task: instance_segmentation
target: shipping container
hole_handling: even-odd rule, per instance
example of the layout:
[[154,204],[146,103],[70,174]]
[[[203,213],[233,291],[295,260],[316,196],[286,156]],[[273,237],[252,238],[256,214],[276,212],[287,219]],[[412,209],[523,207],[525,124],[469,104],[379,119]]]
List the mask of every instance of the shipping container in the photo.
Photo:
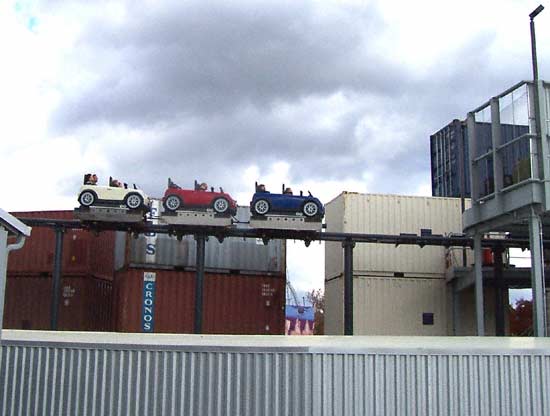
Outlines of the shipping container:
[[[468,128],[465,121],[455,120],[434,134],[430,136],[432,187],[432,195],[443,197],[470,197],[470,178]],[[529,160],[530,148],[530,138],[525,138],[503,149],[503,180],[504,186],[509,186],[531,177]],[[492,127],[490,122],[476,122],[475,126],[478,145],[474,157],[478,157],[492,149]],[[529,127],[525,125],[503,123],[499,126],[502,143],[507,143],[529,132]],[[483,182],[481,186],[483,195],[493,192],[493,163],[491,158],[479,166]]]
[[[208,237],[205,248],[205,266],[207,270],[215,272],[245,272],[261,274],[285,274],[286,266],[286,240],[270,240],[266,246],[260,239],[250,238],[225,238],[221,244],[216,237]],[[185,236],[179,241],[176,237],[163,234],[151,234],[141,235],[136,238],[121,232],[116,239],[116,264],[117,270],[127,267],[140,267],[191,269],[196,268],[196,243],[193,236]],[[239,207],[237,215],[240,221],[246,221],[250,216],[248,207]],[[247,224],[238,224],[242,227]]]
[[430,136],[432,191],[432,196],[447,197],[470,197],[470,185],[469,162],[467,128],[466,121],[454,120],[450,124]]
[[[58,329],[70,331],[111,331],[112,290],[112,282],[90,276],[76,276],[64,275],[61,280],[58,315]],[[51,329],[51,308],[53,280],[50,273],[12,276],[8,274],[6,286],[4,317],[3,327],[14,329]]]
[[[191,272],[159,269],[132,269],[117,272],[115,276],[115,291],[114,314],[115,330],[121,332],[193,333],[195,312],[195,273]],[[271,276],[265,275],[206,273],[204,284],[203,333],[218,334],[283,334],[285,319],[284,313],[286,280],[284,275]]]
[[[94,276],[112,280],[114,271],[115,232],[106,231],[96,234],[86,230],[74,229],[69,229],[64,232],[63,246],[62,273],[66,273],[74,276],[78,274]],[[8,264],[8,271],[11,275],[20,274],[25,275],[29,273],[52,273],[55,251],[55,231],[49,227],[41,227],[35,226],[30,237],[26,239],[25,244],[22,249],[10,253]],[[73,211],[42,211],[38,212],[22,212],[12,213],[19,218],[40,218],[66,220],[74,220]]]
[[[352,193],[344,192],[326,205],[326,215],[327,231],[335,231],[357,233],[396,235],[403,233],[420,235],[423,228],[435,235],[445,235],[462,232],[461,200],[456,198],[443,198]],[[422,248],[412,245],[403,245],[396,247],[392,244],[356,244],[354,251],[354,271],[371,274],[375,273],[380,275],[406,277],[411,273],[416,277],[439,277],[445,273],[446,266],[445,257],[445,248],[438,246],[426,246]],[[341,243],[325,243],[325,278],[328,279],[343,274],[343,253]]]
[[[336,276],[325,281],[324,288],[324,299],[325,303],[324,318],[324,335],[342,335],[344,332],[344,280],[342,276]],[[355,315],[355,308],[357,304],[357,300],[354,300],[354,317]]]
[[[354,307],[353,311],[354,335],[420,335],[439,336],[448,334],[447,321],[446,281],[443,276],[436,279],[414,278],[388,278],[364,275],[354,275],[353,283],[354,295]],[[325,333],[332,335],[342,335],[344,331],[343,306],[343,277],[336,277],[325,282]]]

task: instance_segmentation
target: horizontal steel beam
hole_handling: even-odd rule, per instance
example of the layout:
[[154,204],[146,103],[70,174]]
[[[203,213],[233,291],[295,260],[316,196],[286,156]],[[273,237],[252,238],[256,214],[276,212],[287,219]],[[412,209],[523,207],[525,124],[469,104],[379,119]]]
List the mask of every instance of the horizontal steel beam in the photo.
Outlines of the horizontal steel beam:
[[[464,235],[445,236],[435,235],[420,236],[412,234],[393,235],[352,233],[341,233],[320,231],[296,230],[247,229],[227,227],[197,226],[154,224],[145,221],[140,223],[95,222],[91,223],[77,220],[64,220],[33,218],[18,218],[24,223],[32,227],[44,227],[74,229],[85,229],[96,232],[107,231],[123,231],[136,234],[151,233],[159,233],[173,235],[179,237],[186,235],[198,235],[213,236],[222,241],[227,237],[258,238],[267,242],[272,239],[300,240],[305,241],[306,245],[313,241],[327,241],[338,242],[351,241],[357,243],[377,243],[381,244],[429,246],[460,247],[473,247],[473,239]],[[482,247],[510,247],[529,248],[529,239],[482,239]],[[544,245],[550,247],[550,239]]]

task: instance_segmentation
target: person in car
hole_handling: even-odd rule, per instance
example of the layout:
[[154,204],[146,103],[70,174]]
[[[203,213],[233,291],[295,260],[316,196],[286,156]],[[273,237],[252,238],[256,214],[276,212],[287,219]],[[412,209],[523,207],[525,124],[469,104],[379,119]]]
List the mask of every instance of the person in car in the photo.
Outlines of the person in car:
[[283,193],[287,195],[293,195],[293,192],[291,188],[289,187],[285,188],[285,189]]
[[84,177],[84,184],[87,185],[97,185],[98,179],[97,175],[94,173],[86,173]]
[[110,186],[113,187],[123,187],[122,183],[116,179],[111,179]]
[[207,183],[204,183],[204,182],[199,185],[199,189],[197,190],[202,191],[207,191],[208,187]]

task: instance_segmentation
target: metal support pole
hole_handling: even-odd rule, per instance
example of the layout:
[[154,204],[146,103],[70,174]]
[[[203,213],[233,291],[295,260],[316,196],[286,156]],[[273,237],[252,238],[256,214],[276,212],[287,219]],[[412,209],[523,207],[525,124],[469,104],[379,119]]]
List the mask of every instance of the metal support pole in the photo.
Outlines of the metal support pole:
[[546,307],[545,309],[544,276],[544,272],[542,250],[542,226],[540,217],[534,212],[532,212],[529,221],[529,229],[531,260],[531,274],[533,305],[533,328],[535,336],[543,337],[546,333],[545,316]]
[[[460,131],[461,133],[458,138],[458,153],[459,169],[458,169],[460,181],[459,180],[460,189],[461,211],[462,216],[465,211],[466,207],[465,203],[466,193],[466,182],[467,178],[466,171],[466,163],[469,163],[465,159],[465,149],[467,145],[465,141],[463,123],[460,121],[456,120],[453,122],[455,125],[454,129]],[[463,246],[462,251],[462,266],[467,268],[467,248]]]
[[460,322],[460,294],[457,288],[457,279],[454,279],[452,285],[451,284],[452,290],[452,325],[453,335],[457,336],[459,334]]
[[51,330],[58,330],[58,315],[60,296],[63,250],[63,244],[64,228],[60,227],[55,227],[55,250],[53,270],[52,296],[51,305],[51,321],[50,326]]
[[195,310],[194,331],[197,335],[202,333],[203,303],[204,284],[205,262],[205,247],[206,235],[195,235],[196,245],[196,277],[195,300]]
[[542,122],[540,110],[539,95],[539,86],[538,67],[536,45],[535,25],[534,20],[537,15],[544,10],[544,6],[540,5],[529,15],[530,19],[530,26],[531,48],[532,60],[534,105],[535,119],[535,125],[537,138],[538,170],[540,176],[533,176],[537,179],[544,177],[544,164],[542,148],[543,147],[542,142],[543,138],[542,131]]
[[502,144],[500,113],[500,106],[498,98],[492,98],[490,102],[491,118],[492,156],[493,154],[493,181],[495,197],[497,203],[501,204],[501,193],[503,186],[504,170],[501,152],[496,151]]
[[353,248],[355,247],[355,243],[351,240],[347,240],[342,243],[344,251],[344,335],[353,335]]
[[483,281],[482,261],[482,257],[481,234],[476,233],[474,237],[474,263],[475,285],[475,297],[476,313],[477,335],[480,336],[485,336],[484,313],[484,304]]
[[[533,79],[535,83],[538,81],[538,67],[536,47],[536,39],[534,19],[535,16],[532,16],[530,20],[530,29],[531,45],[532,63]],[[542,9],[539,11],[542,11],[543,7]]]
[[508,304],[504,302],[505,296],[505,291],[503,279],[503,253],[504,249],[501,247],[493,247],[494,271],[494,277],[495,283],[494,287],[495,291],[495,332],[496,336],[505,336],[505,306]]
[[[4,328],[3,327],[3,317],[5,298],[6,285],[7,277],[6,275],[7,271],[8,251],[7,247],[8,231],[0,226],[0,329]],[[1,341],[1,330],[0,332],[0,343]]]

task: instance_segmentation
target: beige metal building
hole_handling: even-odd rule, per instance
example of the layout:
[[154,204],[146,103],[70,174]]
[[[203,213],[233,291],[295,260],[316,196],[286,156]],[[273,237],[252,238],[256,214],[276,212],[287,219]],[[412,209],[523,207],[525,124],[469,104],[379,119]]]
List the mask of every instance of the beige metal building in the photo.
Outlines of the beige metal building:
[[[449,253],[462,258],[461,254],[442,247],[395,246],[387,244],[357,244],[353,252],[354,301],[354,335],[475,335],[475,317],[474,300],[471,288],[464,287],[459,294],[453,291],[454,263],[449,260]],[[418,235],[425,233],[448,235],[462,233],[461,201],[457,198],[425,197],[354,193],[344,192],[326,205],[327,231],[395,235],[406,233]],[[343,252],[340,244],[327,242],[325,248],[325,334],[343,334],[344,323],[343,314]],[[491,309],[492,289],[488,289],[486,315],[489,329],[494,327]],[[467,266],[471,266],[471,250],[466,250]],[[456,319],[459,313],[461,319]]]

